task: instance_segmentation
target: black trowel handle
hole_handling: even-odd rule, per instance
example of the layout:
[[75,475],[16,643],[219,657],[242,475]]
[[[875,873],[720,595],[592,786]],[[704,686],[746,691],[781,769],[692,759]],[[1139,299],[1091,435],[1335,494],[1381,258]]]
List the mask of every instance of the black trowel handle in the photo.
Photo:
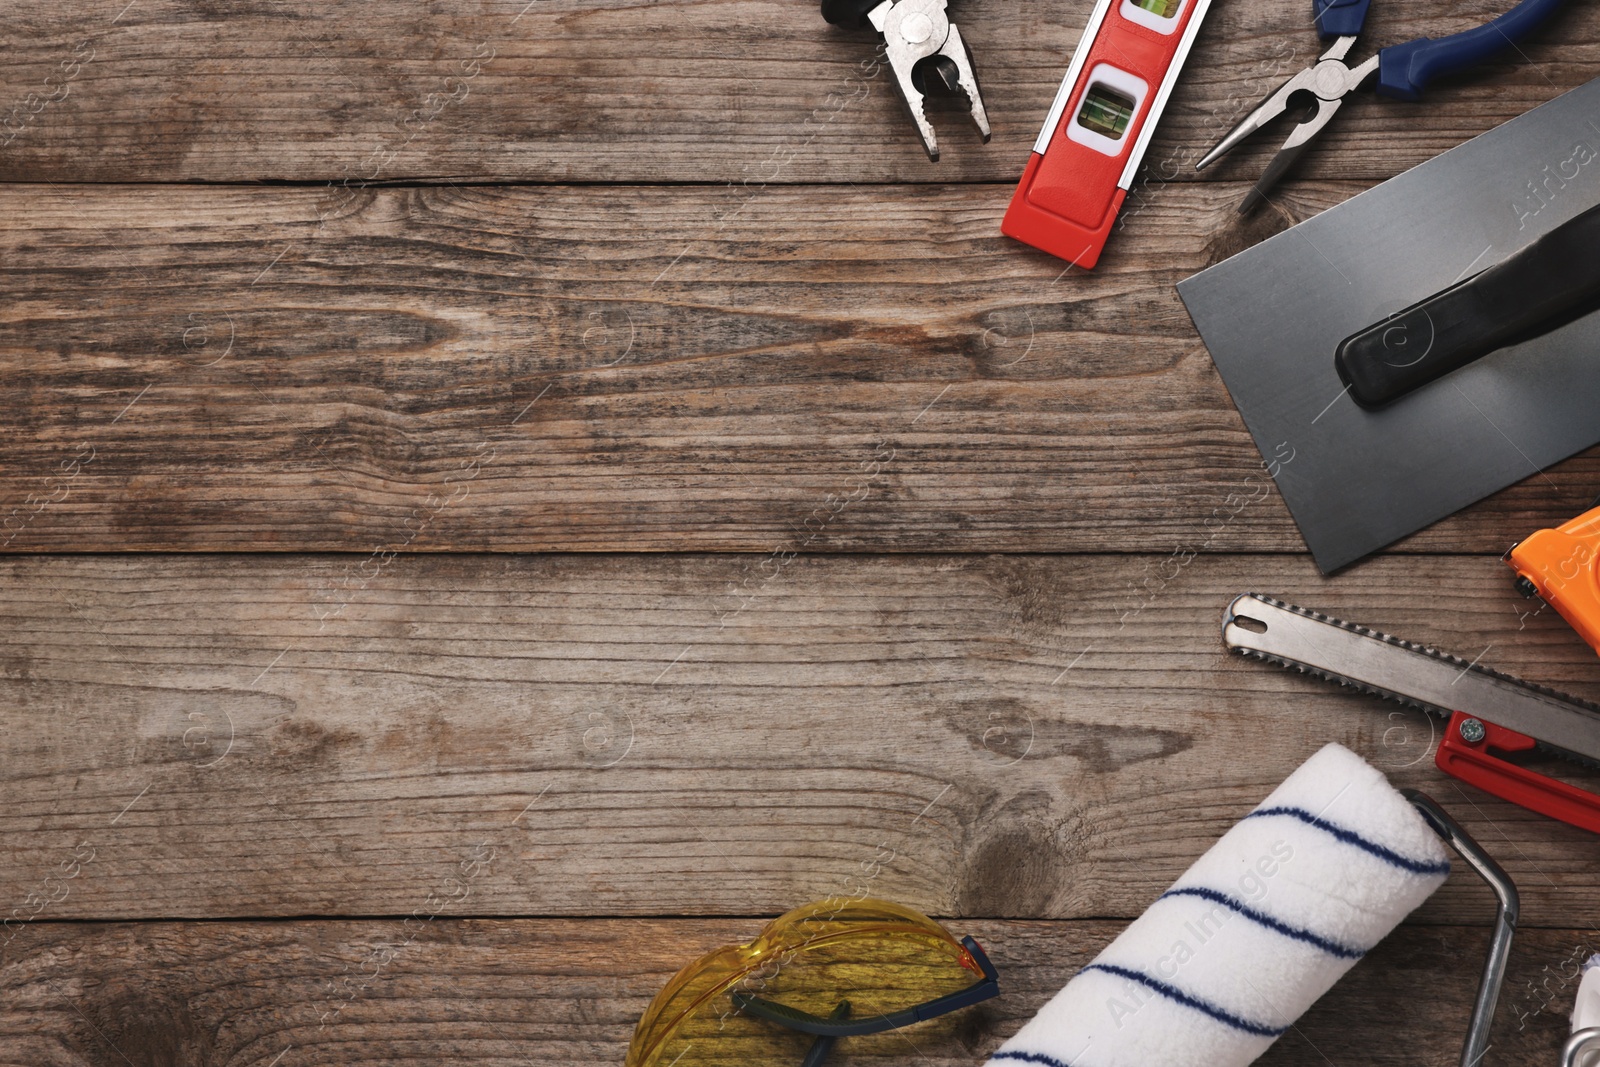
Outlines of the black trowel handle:
[[1599,204],[1533,242],[1509,258],[1343,340],[1335,354],[1336,368],[1357,403],[1369,408],[1380,407],[1498,349],[1547,332],[1600,305],[1600,208]]

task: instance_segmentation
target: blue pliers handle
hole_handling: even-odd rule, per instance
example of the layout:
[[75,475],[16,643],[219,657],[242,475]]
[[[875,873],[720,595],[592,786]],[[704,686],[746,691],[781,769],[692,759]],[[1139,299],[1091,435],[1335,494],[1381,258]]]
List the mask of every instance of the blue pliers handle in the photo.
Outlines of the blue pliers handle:
[[[1440,39],[1424,38],[1381,49],[1377,93],[1409,101],[1420,100],[1425,86],[1435,78],[1475,66],[1508,47],[1539,26],[1563,4],[1565,0],[1523,0],[1516,7],[1481,26]],[[1360,35],[1372,0],[1314,0],[1315,23],[1323,40]]]

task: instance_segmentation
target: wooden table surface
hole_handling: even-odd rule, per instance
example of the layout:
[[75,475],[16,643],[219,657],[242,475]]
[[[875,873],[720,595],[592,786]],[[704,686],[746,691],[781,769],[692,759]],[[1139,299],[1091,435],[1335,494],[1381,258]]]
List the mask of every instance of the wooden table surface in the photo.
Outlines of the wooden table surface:
[[[1579,3],[1509,56],[1419,105],[1357,99],[1266,212],[1241,223],[1232,212],[1270,141],[1196,182],[1190,164],[1258,97],[1316,53],[1306,0],[1220,0],[1203,31],[1103,265],[1090,275],[1000,236],[998,222],[1090,8],[1088,0],[956,0],[996,132],[982,147],[953,101],[935,109],[945,159],[930,165],[865,36],[831,30],[807,0],[377,0],[337,5],[298,0],[11,0],[0,15],[0,358],[3,362],[0,806],[0,1063],[9,1065],[620,1064],[635,1019],[679,965],[801,901],[860,890],[922,908],[985,941],[1004,976],[1005,996],[855,1062],[975,1065],[1274,785],[1325,742],[1346,743],[1403,784],[1431,790],[1513,873],[1525,906],[1489,1063],[1555,1064],[1578,960],[1600,945],[1600,854],[1594,837],[1453,784],[1433,769],[1426,718],[1223,653],[1218,618],[1234,593],[1265,590],[1590,696],[1600,696],[1600,661],[1561,621],[1518,598],[1497,556],[1520,535],[1574,516],[1600,487],[1600,451],[1530,478],[1330,580],[1318,576],[1173,288],[1176,281],[1600,74],[1600,5]],[[1272,1065],[1455,1064],[1494,908],[1488,890],[1461,872],[1260,1061]],[[1470,28],[1510,0],[1378,0],[1368,38],[1381,44]]]

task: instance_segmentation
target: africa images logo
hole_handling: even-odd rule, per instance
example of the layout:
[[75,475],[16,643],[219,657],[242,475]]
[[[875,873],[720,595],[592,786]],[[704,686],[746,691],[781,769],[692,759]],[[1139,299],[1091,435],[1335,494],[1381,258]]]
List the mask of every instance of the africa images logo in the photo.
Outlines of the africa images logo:
[[1553,201],[1574,180],[1579,177],[1583,167],[1594,161],[1599,153],[1587,143],[1579,141],[1573,145],[1566,158],[1554,164],[1546,163],[1537,178],[1528,180],[1521,194],[1510,204],[1516,216],[1518,230],[1524,229],[1528,222]]

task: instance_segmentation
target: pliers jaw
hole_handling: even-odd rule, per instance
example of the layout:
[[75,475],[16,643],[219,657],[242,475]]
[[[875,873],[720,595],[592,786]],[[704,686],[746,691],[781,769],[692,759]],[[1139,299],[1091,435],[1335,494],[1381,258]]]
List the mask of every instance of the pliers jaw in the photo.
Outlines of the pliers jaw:
[[924,88],[930,68],[950,90],[963,92],[969,102],[971,115],[986,144],[991,139],[991,131],[968,50],[957,27],[949,20],[945,0],[884,0],[866,15],[872,24],[884,37],[886,54],[899,91],[916,124],[931,162],[940,158],[936,135],[927,117]]
[[1317,135],[1325,129],[1344,101],[1378,71],[1379,59],[1376,55],[1353,69],[1344,62],[1356,39],[1353,35],[1336,38],[1315,64],[1293,75],[1242,120],[1196,164],[1196,170],[1203,170],[1246,139],[1290,110],[1305,105],[1311,109],[1298,123],[1239,208],[1241,214],[1249,212],[1262,202]]
[[831,24],[846,29],[860,29],[870,24],[883,35],[885,52],[899,92],[915,122],[931,161],[939,160],[937,140],[925,111],[925,83],[931,69],[951,91],[961,91],[968,99],[972,117],[986,144],[990,139],[990,129],[969,52],[958,29],[949,21],[945,0],[821,0],[822,16]]

